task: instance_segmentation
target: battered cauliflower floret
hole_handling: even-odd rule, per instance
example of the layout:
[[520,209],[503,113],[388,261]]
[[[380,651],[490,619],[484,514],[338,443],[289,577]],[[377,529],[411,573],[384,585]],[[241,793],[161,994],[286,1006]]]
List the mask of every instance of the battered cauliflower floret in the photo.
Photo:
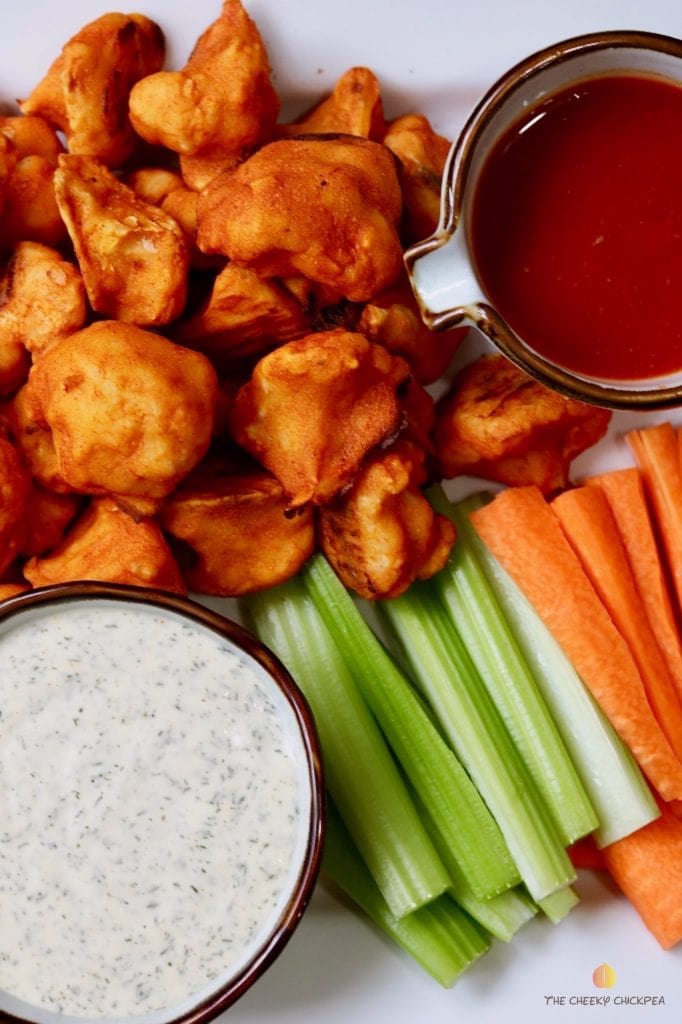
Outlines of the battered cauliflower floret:
[[4,208],[0,216],[0,247],[8,249],[21,240],[31,240],[50,245],[58,245],[66,238],[66,229],[58,209],[54,192],[54,174],[59,156],[63,149],[55,131],[42,118],[35,116],[9,116],[0,118],[0,135],[8,151],[8,166]]
[[389,448],[370,457],[363,466],[350,491],[319,512],[321,547],[344,584],[368,600],[396,597],[405,591],[415,579],[426,579],[442,569],[446,562],[455,539],[455,531],[451,522],[435,512],[419,489],[426,480],[423,451],[408,441],[398,441]]
[[240,389],[229,413],[231,432],[236,441],[280,480],[291,508],[327,502],[352,482],[364,457],[374,447],[397,432],[402,423],[401,394],[409,380],[409,370],[405,362],[356,333],[335,330],[311,334],[283,345],[259,361],[249,382]]
[[34,481],[29,500],[25,510],[25,530],[20,554],[25,557],[41,555],[55,548],[60,543],[67,528],[80,509],[83,500],[77,495],[72,493],[58,493],[47,490]]
[[0,576],[2,576],[18,555],[23,541],[25,528],[24,517],[31,489],[31,477],[22,460],[19,451],[9,439],[0,434]]
[[282,139],[265,146],[233,171],[219,176],[200,196],[198,245],[204,252],[219,252],[261,276],[295,277],[299,275],[337,291],[338,295],[353,301],[366,301],[396,280],[402,268],[402,251],[397,229],[402,203],[394,159],[386,147],[357,137],[345,136],[334,138]]
[[367,67],[353,67],[343,74],[328,97],[294,123],[278,126],[277,135],[286,136],[308,134],[343,133],[380,141],[385,131],[385,123],[379,82],[375,74]]
[[451,391],[438,404],[434,439],[442,472],[445,477],[467,474],[511,485],[537,485],[546,495],[568,485],[570,463],[578,455],[603,437],[612,413],[563,396],[532,379],[501,355],[481,357],[462,371],[455,380]]
[[25,114],[42,116],[49,124],[65,133],[69,153],[93,157],[112,167],[121,166],[133,153],[138,141],[129,119],[128,102],[131,88],[138,80],[159,70],[163,64],[165,53],[164,37],[157,24],[140,14],[107,13],[88,24],[67,42],[42,81],[20,106]]
[[164,505],[160,517],[163,528],[192,549],[194,557],[184,573],[191,590],[199,593],[226,596],[237,596],[276,585],[298,572],[315,548],[314,514],[310,507],[299,510],[293,515],[288,512],[286,496],[281,484],[270,474],[257,467],[248,467],[210,460],[187,479]]
[[55,180],[57,201],[75,249],[90,303],[96,311],[112,318],[144,326],[156,326],[168,323],[181,313],[186,302],[189,252],[183,231],[174,219],[156,206],[145,202],[101,164],[91,158],[66,155],[61,157]]
[[130,98],[130,117],[137,132],[150,143],[159,144],[183,156],[181,166],[183,177],[190,186],[199,189],[224,168],[234,166],[246,154],[271,137],[279,110],[279,101],[271,83],[267,54],[258,30],[238,0],[226,0],[219,17],[200,37],[185,67],[179,71],[160,71],[144,79],[133,88]]
[[[52,466],[52,474],[73,490],[96,495],[112,495],[123,505],[141,515],[154,513],[162,501],[204,456],[210,442],[217,392],[216,373],[204,355],[187,350],[155,334],[123,323],[101,321],[56,343],[34,365],[27,383],[18,395],[19,407],[30,408],[31,431],[17,434],[30,466],[37,460],[36,475],[43,482],[44,463]],[[41,448],[35,451],[36,435],[41,436]],[[48,445],[52,447],[52,463],[48,457]]]
[[400,159],[402,167],[401,181],[407,218],[407,233],[409,242],[418,241],[434,234],[440,218],[441,183],[444,167],[451,145],[450,141],[434,131],[427,118],[419,114],[410,114],[401,117],[390,123],[382,142]]
[[158,525],[150,520],[137,521],[123,511],[111,499],[99,498],[91,502],[55,550],[47,556],[30,558],[23,567],[24,575],[35,587],[78,580],[92,580],[155,588],[182,594],[186,593],[186,588],[178,566]]

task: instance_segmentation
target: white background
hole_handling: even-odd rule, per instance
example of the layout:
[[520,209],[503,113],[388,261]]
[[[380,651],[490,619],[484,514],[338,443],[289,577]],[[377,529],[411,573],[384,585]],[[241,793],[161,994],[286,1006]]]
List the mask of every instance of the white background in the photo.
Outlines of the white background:
[[[499,943],[448,992],[442,989],[321,885],[300,927],[270,972],[228,1014],[230,1024],[265,1024],[272,1021],[295,1024],[405,1024],[409,1022],[499,1024],[578,1021],[675,1022],[682,1020],[682,950],[664,953],[610,883],[586,873],[578,882],[582,904],[557,928],[544,921],[531,922],[509,947]],[[635,28],[682,35],[681,0],[468,0],[247,0],[247,8],[262,30],[287,118],[301,112],[323,93],[348,66],[366,63],[380,76],[388,118],[411,111],[425,112],[439,131],[452,138],[479,97],[507,67],[541,47],[571,35],[600,29]],[[13,99],[27,95],[70,35],[94,16],[116,7],[105,0],[3,0],[0,27],[0,102],[9,108]],[[197,36],[217,15],[218,0],[140,0],[139,6],[125,5],[155,18],[168,34],[168,67],[178,67],[187,56]],[[576,473],[630,461],[621,434],[635,422],[656,422],[666,413],[637,417],[615,416],[608,440],[577,463]],[[611,996],[611,1006],[570,1006],[570,997],[600,995],[591,982],[594,968],[606,960],[619,976],[615,988],[601,992]],[[613,1006],[615,996],[664,996],[665,1007]],[[566,996],[566,1006],[546,1005],[545,996]]]

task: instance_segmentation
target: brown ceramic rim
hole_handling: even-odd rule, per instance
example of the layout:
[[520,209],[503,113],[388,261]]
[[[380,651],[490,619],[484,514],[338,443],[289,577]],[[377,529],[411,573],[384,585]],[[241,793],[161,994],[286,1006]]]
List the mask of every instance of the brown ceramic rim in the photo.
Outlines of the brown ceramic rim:
[[[464,191],[477,140],[502,102],[523,82],[531,79],[549,66],[567,62],[577,55],[599,50],[628,48],[653,50],[682,59],[682,39],[644,31],[616,30],[575,36],[536,52],[511,68],[487,92],[471,114],[449,155],[443,173],[444,186],[442,197],[440,222],[435,235],[411,247],[405,254],[405,264],[409,275],[416,260],[444,244],[457,226],[461,211]],[[636,410],[673,408],[682,402],[682,385],[659,387],[652,383],[650,389],[624,390],[616,385],[602,384],[579,377],[546,360],[524,344],[492,306],[482,302],[437,314],[429,313],[420,301],[421,312],[426,323],[434,330],[443,330],[461,323],[468,316],[508,359],[535,378],[570,397],[615,409]]]
[[[156,606],[179,614],[225,637],[259,663],[275,682],[293,710],[305,751],[311,794],[309,837],[300,872],[294,891],[272,933],[238,975],[204,1001],[180,1015],[164,1020],[164,1024],[206,1024],[225,1011],[251,987],[281,953],[297,926],[310,900],[320,867],[325,825],[325,809],[322,761],[317,731],[309,705],[291,675],[275,655],[242,626],[188,598],[149,588],[85,581],[47,586],[8,598],[0,604],[0,624],[27,609],[63,602],[110,600]],[[0,1020],[12,1024],[34,1024],[33,1020],[0,1011]]]

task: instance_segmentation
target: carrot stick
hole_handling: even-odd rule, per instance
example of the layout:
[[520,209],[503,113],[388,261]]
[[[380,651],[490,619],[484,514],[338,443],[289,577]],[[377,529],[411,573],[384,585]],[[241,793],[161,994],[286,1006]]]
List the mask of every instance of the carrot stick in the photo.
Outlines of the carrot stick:
[[651,626],[676,687],[678,695],[682,700],[682,643],[675,619],[670,593],[646,500],[641,471],[633,466],[601,474],[584,480],[587,485],[596,487],[605,494],[627,554],[633,576]]
[[567,851],[574,867],[578,869],[584,869],[602,871],[606,870],[606,863],[603,856],[603,852],[597,846],[592,836],[588,835],[578,840],[568,847]]
[[661,816],[642,828],[603,849],[602,853],[610,874],[640,915],[646,925],[664,949],[669,949],[682,940],[682,822],[665,806],[661,806]]
[[551,507],[593,586],[630,649],[640,673],[650,707],[677,757],[682,760],[682,707],[673,682],[636,587],[628,559],[606,496],[598,488],[577,487],[564,492],[551,502]]
[[655,521],[659,528],[669,570],[679,605],[682,606],[682,473],[680,469],[679,444],[675,430],[668,421],[651,427],[628,432],[626,437],[642,471],[647,494],[652,506]]
[[492,502],[473,513],[471,519],[483,540],[525,594],[567,655],[583,680],[653,785],[666,800],[682,798],[682,767],[650,709],[639,672],[625,641],[614,625],[539,489],[531,486],[503,490]]

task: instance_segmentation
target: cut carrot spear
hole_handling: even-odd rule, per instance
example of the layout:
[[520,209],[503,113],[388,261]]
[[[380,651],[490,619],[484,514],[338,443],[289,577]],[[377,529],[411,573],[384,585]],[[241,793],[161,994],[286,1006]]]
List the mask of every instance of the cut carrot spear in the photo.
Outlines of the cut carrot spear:
[[472,521],[482,539],[525,594],[564,650],[584,682],[655,788],[665,800],[682,799],[682,765],[671,748],[649,706],[641,677],[626,642],[616,628],[589,580],[548,504],[537,487],[521,487],[504,490],[490,503],[472,514]]
[[627,440],[643,473],[646,491],[652,506],[655,520],[660,530],[661,538],[667,558],[668,567],[680,607],[682,604],[682,473],[680,469],[679,446],[677,434],[669,421],[654,426],[628,432]]
[[587,479],[585,483],[602,491],[606,496],[627,554],[633,576],[651,626],[676,687],[678,695],[682,701],[682,643],[675,619],[670,593],[645,495],[641,471],[634,466],[605,473]]
[[640,915],[646,925],[664,949],[669,949],[682,940],[682,822],[666,807],[662,805],[660,817],[637,831],[601,850],[610,874]]
[[566,491],[552,501],[550,506],[594,587],[619,631],[626,641],[637,665],[651,709],[677,757],[682,760],[682,705],[639,595],[619,533],[606,496],[598,488],[578,487]]

